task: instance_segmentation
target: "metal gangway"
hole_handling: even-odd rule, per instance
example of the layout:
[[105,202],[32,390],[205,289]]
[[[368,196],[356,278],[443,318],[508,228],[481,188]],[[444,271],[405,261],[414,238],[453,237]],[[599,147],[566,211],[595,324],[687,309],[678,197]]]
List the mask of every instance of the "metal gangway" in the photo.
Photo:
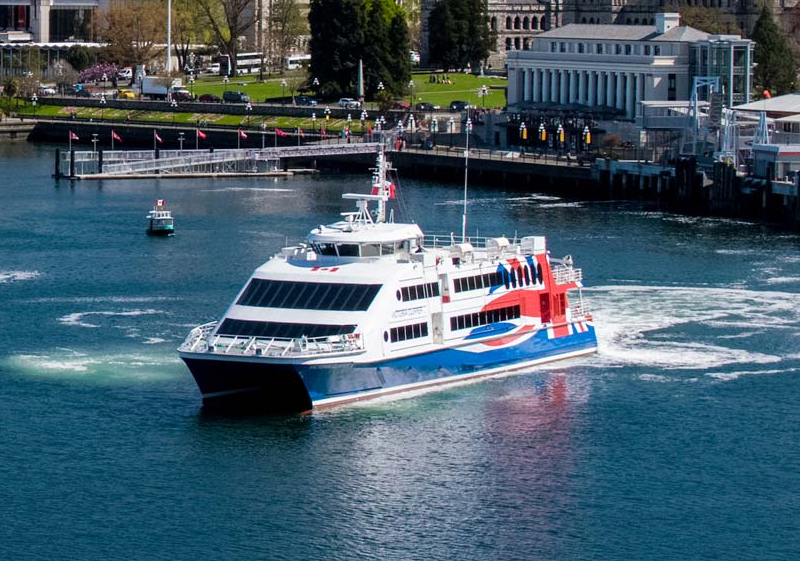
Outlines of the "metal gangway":
[[288,158],[311,159],[321,157],[374,154],[383,146],[388,150],[388,146],[378,142],[361,142],[357,143],[326,143],[256,149],[235,149],[100,151],[77,151],[60,153],[59,172],[68,177],[82,177],[89,178],[94,175],[110,176],[169,175],[268,173],[281,170],[281,160]]

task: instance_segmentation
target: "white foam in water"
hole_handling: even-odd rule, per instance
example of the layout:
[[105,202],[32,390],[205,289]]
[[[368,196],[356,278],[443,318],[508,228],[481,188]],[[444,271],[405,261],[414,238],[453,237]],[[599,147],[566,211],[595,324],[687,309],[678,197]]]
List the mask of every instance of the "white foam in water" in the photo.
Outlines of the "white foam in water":
[[37,271],[0,271],[0,284],[14,282],[30,280],[37,278],[42,274]]
[[179,364],[179,359],[172,354],[162,355],[129,353],[90,354],[69,349],[58,348],[48,352],[36,354],[23,354],[11,356],[7,359],[15,370],[34,376],[41,376],[59,378],[79,377],[84,378],[91,377],[99,380],[164,379],[173,377],[175,371],[173,367]]
[[84,320],[87,316],[102,316],[109,317],[113,316],[122,317],[134,317],[144,315],[160,314],[165,312],[153,309],[147,309],[145,310],[115,311],[101,311],[79,312],[66,315],[58,318],[59,323],[66,325],[76,326],[90,328],[98,328],[101,326]]
[[749,334],[777,329],[796,329],[800,324],[800,294],[723,288],[687,287],[603,286],[585,289],[595,318],[600,355],[596,364],[601,366],[624,365],[640,365],[668,370],[681,369],[711,369],[733,364],[772,364],[782,361],[785,357],[738,348],[730,336],[738,333],[708,333],[704,340],[684,341],[680,335],[671,340],[655,339],[650,332],[672,328],[690,327],[694,324],[709,327],[732,329],[746,329]]

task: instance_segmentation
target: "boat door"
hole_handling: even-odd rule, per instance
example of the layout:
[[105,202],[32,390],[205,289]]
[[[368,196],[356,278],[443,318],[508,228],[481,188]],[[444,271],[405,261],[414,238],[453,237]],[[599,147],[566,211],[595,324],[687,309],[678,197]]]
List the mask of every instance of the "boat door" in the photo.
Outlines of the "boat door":
[[540,295],[540,301],[541,323],[548,323],[551,321],[550,302],[550,292],[542,292]]
[[432,340],[434,344],[443,344],[443,313],[432,313]]

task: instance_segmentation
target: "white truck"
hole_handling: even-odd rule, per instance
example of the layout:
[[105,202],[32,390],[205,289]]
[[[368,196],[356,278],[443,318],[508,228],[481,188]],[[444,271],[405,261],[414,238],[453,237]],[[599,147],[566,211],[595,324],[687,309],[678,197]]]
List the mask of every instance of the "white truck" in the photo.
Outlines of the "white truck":
[[175,95],[179,92],[186,92],[179,95],[189,95],[189,91],[182,85],[182,81],[176,78],[171,80],[167,78],[153,76],[151,77],[143,77],[141,85],[141,94],[155,100],[162,100]]

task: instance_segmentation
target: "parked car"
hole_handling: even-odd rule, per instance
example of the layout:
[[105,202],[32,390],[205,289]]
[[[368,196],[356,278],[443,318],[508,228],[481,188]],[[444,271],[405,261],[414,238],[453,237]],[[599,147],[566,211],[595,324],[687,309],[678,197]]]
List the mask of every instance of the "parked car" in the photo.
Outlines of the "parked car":
[[210,93],[206,93],[199,96],[198,101],[206,103],[219,103],[223,100],[218,96]]
[[124,67],[124,68],[119,69],[117,73],[117,77],[120,79],[126,79],[130,80],[132,77],[132,68],[128,67]]
[[314,99],[304,95],[300,95],[295,97],[295,102],[297,105],[310,106],[316,106],[318,102]]
[[352,98],[341,98],[338,103],[340,107],[348,109],[357,109],[361,106],[360,102]]
[[178,102],[189,102],[193,100],[191,93],[187,91],[183,90],[179,90],[172,93],[172,99]]
[[56,91],[54,87],[48,86],[40,85],[38,89],[38,95],[42,96],[55,95],[56,95]]
[[456,112],[463,111],[469,108],[470,106],[468,102],[459,100],[455,100],[450,102],[449,110],[452,112]]
[[70,86],[65,88],[63,93],[68,96],[85,97],[90,97],[89,91],[80,87]]
[[137,95],[132,90],[128,89],[120,89],[118,95],[118,99],[136,99]]
[[250,99],[248,95],[243,92],[239,91],[225,91],[223,93],[222,100],[227,103],[249,103]]
[[427,102],[421,102],[416,105],[416,110],[421,111],[435,111],[440,109],[440,106]]
[[401,109],[406,110],[410,108],[410,103],[407,102],[402,100],[396,100],[394,103],[394,108],[397,109]]

